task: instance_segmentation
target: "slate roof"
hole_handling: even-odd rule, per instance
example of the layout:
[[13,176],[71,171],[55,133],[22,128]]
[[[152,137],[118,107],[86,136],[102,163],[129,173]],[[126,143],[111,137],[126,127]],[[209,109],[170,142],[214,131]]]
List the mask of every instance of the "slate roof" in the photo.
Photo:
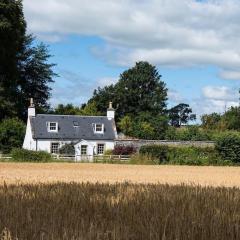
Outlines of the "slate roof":
[[[33,139],[45,139],[80,140],[82,139],[87,140],[115,140],[115,124],[114,120],[110,120],[105,116],[85,116],[63,115],[39,114],[31,118],[31,125],[33,133]],[[104,124],[104,134],[94,133],[93,126],[95,123],[99,123]],[[48,132],[47,123],[50,122],[58,122],[58,132]],[[75,122],[79,123],[77,127],[73,125]]]

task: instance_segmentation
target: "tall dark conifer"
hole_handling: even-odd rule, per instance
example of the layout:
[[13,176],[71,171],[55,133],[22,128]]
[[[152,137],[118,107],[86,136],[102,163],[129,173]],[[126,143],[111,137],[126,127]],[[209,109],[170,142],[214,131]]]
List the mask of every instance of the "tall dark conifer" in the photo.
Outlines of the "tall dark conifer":
[[18,0],[2,0],[0,3],[0,120],[9,117],[18,117],[26,121],[26,112],[29,102],[29,98],[33,97],[37,106],[43,111],[47,110],[49,106],[47,102],[50,96],[51,89],[50,85],[53,81],[53,77],[56,76],[53,70],[54,63],[53,65],[48,62],[50,57],[47,47],[43,44],[36,45],[34,41],[34,36],[26,34],[26,23],[24,19],[22,1]]

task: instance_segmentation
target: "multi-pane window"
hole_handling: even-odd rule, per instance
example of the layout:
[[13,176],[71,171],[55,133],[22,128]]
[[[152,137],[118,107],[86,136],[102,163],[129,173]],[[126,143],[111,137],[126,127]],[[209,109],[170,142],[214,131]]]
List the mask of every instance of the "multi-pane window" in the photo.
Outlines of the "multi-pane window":
[[49,122],[48,125],[48,131],[53,132],[57,132],[58,128],[57,130],[58,126],[57,122]]
[[104,144],[98,144],[97,147],[97,154],[100,155],[104,154],[104,150],[105,146]]
[[81,145],[81,155],[87,155],[87,145]]
[[54,154],[58,154],[59,152],[59,143],[51,143],[51,153]]
[[103,124],[95,124],[95,132],[98,133],[103,133]]

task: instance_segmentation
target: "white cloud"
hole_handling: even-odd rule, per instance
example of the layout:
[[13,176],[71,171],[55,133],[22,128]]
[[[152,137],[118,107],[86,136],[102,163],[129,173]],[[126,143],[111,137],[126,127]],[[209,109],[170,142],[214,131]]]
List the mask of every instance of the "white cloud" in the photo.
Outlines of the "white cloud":
[[238,91],[235,90],[225,86],[207,86],[202,89],[204,97],[210,99],[218,101],[233,101],[238,99]]
[[233,89],[225,86],[207,86],[202,89],[202,97],[200,98],[194,99],[192,104],[193,110],[198,116],[199,117],[204,114],[209,114],[214,112],[221,113],[222,113],[232,106],[239,106],[238,95],[238,91],[237,89]]
[[223,79],[239,80],[240,80],[240,70],[239,72],[235,71],[223,71],[221,72],[220,72],[219,76]]
[[118,78],[110,77],[106,77],[102,78],[101,77],[98,81],[97,79],[97,85],[100,87],[104,87],[109,85],[114,84],[118,81]]
[[170,101],[175,103],[178,104],[183,101],[184,101],[183,97],[181,95],[178,91],[171,89],[169,89],[168,92],[168,98]]
[[147,60],[155,64],[163,66],[198,66],[213,65],[219,67],[222,71],[219,75],[225,79],[239,79],[240,71],[240,0],[209,0],[205,1],[185,0],[123,0],[119,1],[113,0],[67,0],[24,0],[24,7],[28,24],[31,31],[38,35],[53,35],[53,39],[58,40],[59,36],[70,34],[74,34],[96,36],[106,40],[107,53],[103,49],[99,49],[102,53],[104,59],[116,64],[127,66],[139,60]]

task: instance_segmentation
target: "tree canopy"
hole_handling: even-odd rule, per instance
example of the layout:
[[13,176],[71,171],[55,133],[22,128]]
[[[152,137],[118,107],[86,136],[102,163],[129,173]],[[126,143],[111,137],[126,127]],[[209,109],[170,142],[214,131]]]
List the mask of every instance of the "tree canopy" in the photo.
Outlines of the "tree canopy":
[[0,112],[1,110],[0,120],[4,118],[17,116],[22,119],[26,120],[26,113],[29,102],[29,98],[33,97],[38,108],[42,110],[46,110],[50,107],[47,102],[50,96],[51,89],[50,85],[53,81],[53,77],[56,76],[53,70],[54,64],[48,63],[50,56],[47,47],[43,44],[36,45],[32,36],[26,33],[26,23],[24,19],[22,1],[18,0],[3,0],[0,4],[0,94]]
[[189,105],[184,103],[181,103],[168,110],[168,114],[171,126],[180,127],[181,127],[182,124],[186,124],[190,121],[196,120],[196,114],[194,114],[193,115],[192,110]]
[[98,111],[105,113],[109,102],[111,101],[115,104],[117,119],[121,118],[129,114],[136,115],[141,112],[149,111],[153,114],[164,114],[166,109],[167,93],[167,89],[165,83],[161,80],[161,76],[158,72],[155,66],[153,66],[147,62],[138,62],[134,67],[127,70],[122,73],[119,80],[115,85],[111,85],[103,88],[99,88],[93,92],[93,96],[88,102],[94,101],[96,102]]

